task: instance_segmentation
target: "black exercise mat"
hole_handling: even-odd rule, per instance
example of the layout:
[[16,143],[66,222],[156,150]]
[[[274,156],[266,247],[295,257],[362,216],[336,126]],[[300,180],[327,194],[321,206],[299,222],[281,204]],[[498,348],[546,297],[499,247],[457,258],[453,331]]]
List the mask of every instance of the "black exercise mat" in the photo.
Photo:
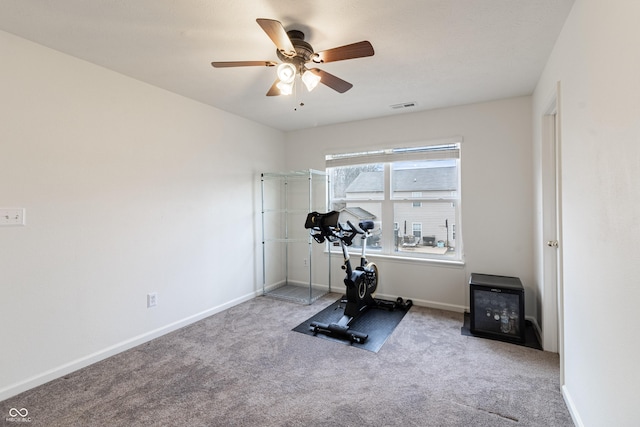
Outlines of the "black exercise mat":
[[[543,350],[538,340],[531,321],[527,320],[525,322],[525,342],[521,343],[512,341],[505,341],[507,342],[540,350]],[[467,336],[471,336],[502,341],[497,338],[493,338],[484,336],[475,335],[470,332],[470,313],[466,312],[464,314],[464,322],[461,328],[461,334]]]
[[[338,342],[371,351],[377,353],[408,311],[400,308],[392,310],[388,310],[383,308],[370,308],[364,313],[350,324],[350,329],[367,334],[369,338],[362,344],[356,343],[352,343],[348,340],[337,338],[318,332],[315,336],[325,339]],[[335,323],[339,321],[343,314],[344,310],[344,304],[340,305],[340,300],[337,301],[293,329],[294,331],[313,336],[314,334],[310,327],[311,322],[330,323]]]

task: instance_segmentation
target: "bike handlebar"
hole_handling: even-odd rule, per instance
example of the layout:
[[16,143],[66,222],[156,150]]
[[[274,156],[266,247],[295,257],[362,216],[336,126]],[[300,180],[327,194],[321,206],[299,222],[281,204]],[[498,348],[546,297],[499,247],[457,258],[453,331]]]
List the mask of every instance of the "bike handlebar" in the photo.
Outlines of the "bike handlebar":
[[352,229],[347,231],[358,233],[356,234],[364,234],[364,232],[359,229],[352,224],[349,220],[347,220],[347,225]]
[[363,239],[370,235],[369,231],[372,226],[373,222],[369,220],[371,227],[363,222],[360,223],[360,228],[355,226],[351,221],[347,220],[346,225],[340,224],[337,220],[338,213],[334,211],[327,214],[320,214],[313,212],[308,215],[305,227],[311,229],[311,235],[318,243],[322,243],[327,239],[331,241],[339,240],[349,247],[356,235],[364,235]]

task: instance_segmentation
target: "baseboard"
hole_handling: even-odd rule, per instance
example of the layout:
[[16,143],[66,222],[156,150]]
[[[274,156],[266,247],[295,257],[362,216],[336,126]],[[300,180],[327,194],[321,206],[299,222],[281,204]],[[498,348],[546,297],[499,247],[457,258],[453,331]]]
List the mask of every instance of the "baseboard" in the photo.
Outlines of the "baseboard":
[[94,353],[49,370],[17,383],[0,390],[0,402],[28,390],[78,370],[132,348],[179,329],[251,299],[263,293],[260,290],[235,299],[159,328],[137,336]]
[[525,316],[525,319],[531,322],[532,326],[533,326],[536,337],[541,346],[543,345],[542,334],[541,329],[538,323],[536,318],[532,316]]
[[[285,285],[286,284],[302,287],[309,287],[309,282],[300,281],[294,280],[289,280],[288,282],[283,280],[269,285],[264,286],[264,293],[268,293]],[[329,285],[322,283],[313,283],[312,286],[314,289],[318,289],[322,290],[329,291]],[[263,292],[260,292],[261,295]]]
[[567,406],[569,412],[576,427],[584,427],[584,424],[577,410],[569,392],[565,384],[561,388],[563,398]]
[[[418,306],[462,313],[468,311],[468,307],[458,305],[442,303],[433,301],[409,298],[403,296],[403,299],[412,299],[414,305]],[[339,293],[344,293],[344,287],[338,290],[332,289],[330,291],[328,285],[324,284],[313,284],[314,289],[323,289],[327,291]],[[390,295],[378,293],[375,294],[376,298],[394,301],[397,299],[398,295]],[[283,285],[283,281],[272,284],[265,287],[265,291],[268,292],[272,291]],[[309,286],[309,282],[301,282],[290,280],[289,284],[307,287]]]

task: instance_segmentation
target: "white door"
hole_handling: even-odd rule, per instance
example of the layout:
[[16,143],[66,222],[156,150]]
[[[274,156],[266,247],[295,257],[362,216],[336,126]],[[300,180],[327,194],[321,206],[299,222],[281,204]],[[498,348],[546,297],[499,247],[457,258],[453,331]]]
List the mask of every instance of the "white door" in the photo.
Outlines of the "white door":
[[560,91],[558,86],[556,95],[543,117],[542,124],[542,138],[543,150],[542,161],[543,183],[543,246],[543,297],[542,316],[543,348],[548,351],[560,353],[561,384],[564,384],[563,331],[562,245],[561,236],[562,217],[561,212],[561,169],[560,146],[560,118],[558,96]]

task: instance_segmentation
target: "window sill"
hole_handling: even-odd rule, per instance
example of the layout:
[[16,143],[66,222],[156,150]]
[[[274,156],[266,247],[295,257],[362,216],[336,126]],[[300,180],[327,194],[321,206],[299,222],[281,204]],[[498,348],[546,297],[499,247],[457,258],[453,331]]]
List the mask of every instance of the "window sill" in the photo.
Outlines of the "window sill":
[[[387,260],[393,262],[416,264],[423,264],[437,266],[441,267],[462,268],[465,266],[464,260],[456,260],[440,259],[393,255],[385,254],[381,254],[373,252],[368,252],[366,256],[368,260],[376,260],[374,259]],[[331,254],[342,258],[342,252],[332,251]],[[350,257],[360,259],[360,254],[350,253]]]

